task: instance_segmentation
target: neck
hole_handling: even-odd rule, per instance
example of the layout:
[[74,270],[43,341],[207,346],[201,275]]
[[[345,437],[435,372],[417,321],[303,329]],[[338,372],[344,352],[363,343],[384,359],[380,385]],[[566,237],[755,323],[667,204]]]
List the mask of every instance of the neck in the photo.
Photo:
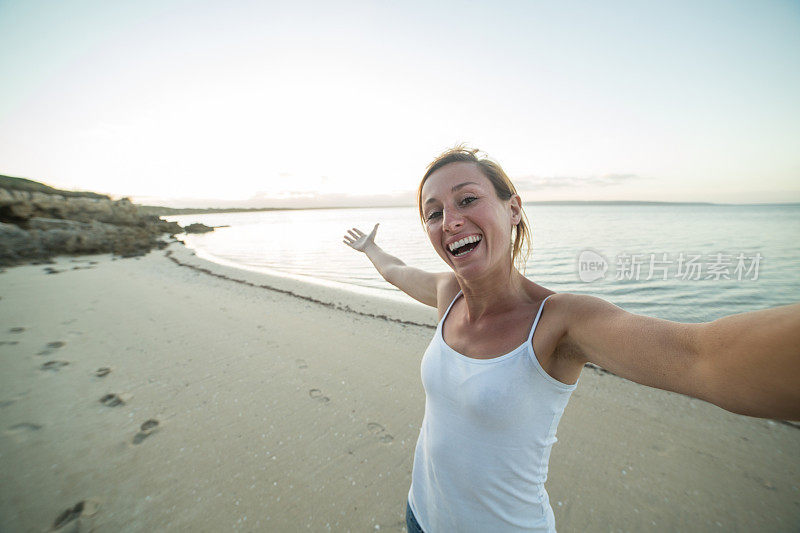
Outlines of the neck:
[[514,307],[527,298],[526,292],[523,285],[525,280],[524,276],[507,263],[479,278],[467,279],[457,276],[458,283],[463,293],[467,309],[467,322],[474,322],[488,315],[503,313]]

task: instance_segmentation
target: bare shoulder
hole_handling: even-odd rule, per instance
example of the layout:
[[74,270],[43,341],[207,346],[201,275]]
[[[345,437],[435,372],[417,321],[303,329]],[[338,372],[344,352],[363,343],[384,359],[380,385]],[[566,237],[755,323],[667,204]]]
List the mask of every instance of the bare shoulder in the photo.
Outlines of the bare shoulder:
[[553,332],[552,356],[557,359],[571,361],[577,366],[581,366],[590,360],[583,348],[572,335],[580,325],[591,321],[596,316],[612,316],[618,312],[625,313],[622,309],[600,298],[588,295],[567,293],[555,293],[548,298],[542,321],[547,323],[546,329]]
[[436,288],[437,296],[437,303],[438,317],[441,319],[448,307],[461,289],[453,272],[445,272],[443,273],[436,274],[437,278]]
[[607,314],[626,313],[623,309],[605,300],[594,296],[581,294],[563,293],[556,293],[548,300],[551,313],[558,314],[560,319],[565,325],[567,329],[572,325],[578,322],[599,314]]
[[607,306],[617,307],[609,302],[598,297],[584,294],[564,293],[554,293],[549,301],[559,302],[559,306],[571,309],[572,310],[589,309]]
[[544,304],[540,320],[533,339],[534,352],[541,366],[551,377],[565,384],[572,384],[576,383],[585,364],[588,360],[578,345],[571,340],[568,334],[571,319],[580,303],[580,298],[574,298],[578,295],[563,293],[553,293],[548,290],[547,300]]
[[629,314],[621,308],[603,299],[590,295],[566,293],[559,293],[554,295],[548,300],[550,307],[550,312],[561,326],[562,336],[559,343],[565,350],[577,355],[581,352],[574,343],[575,333],[581,330],[586,325],[595,323],[599,320],[606,324],[616,319]]

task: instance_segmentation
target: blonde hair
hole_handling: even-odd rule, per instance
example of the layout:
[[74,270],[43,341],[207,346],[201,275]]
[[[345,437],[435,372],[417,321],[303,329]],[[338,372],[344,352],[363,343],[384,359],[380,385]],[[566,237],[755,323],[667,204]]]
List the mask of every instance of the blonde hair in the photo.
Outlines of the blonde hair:
[[[425,220],[422,205],[422,189],[427,179],[436,171],[449,164],[459,162],[475,163],[483,174],[492,184],[498,199],[506,201],[517,193],[514,185],[498,163],[484,156],[479,156],[480,150],[460,144],[447,150],[441,154],[428,165],[426,172],[421,181],[417,193],[417,200],[420,218],[424,226]],[[513,263],[517,269],[524,273],[526,264],[531,252],[531,233],[525,212],[521,209],[520,220],[512,232],[513,242],[511,257]]]

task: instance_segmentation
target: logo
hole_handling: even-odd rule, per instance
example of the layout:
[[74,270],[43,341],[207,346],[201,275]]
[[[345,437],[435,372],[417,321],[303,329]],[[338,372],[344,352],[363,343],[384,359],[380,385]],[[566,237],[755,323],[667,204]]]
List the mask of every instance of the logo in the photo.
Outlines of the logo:
[[577,264],[578,276],[581,281],[588,283],[604,278],[608,268],[608,262],[604,256],[591,250],[584,250],[579,254]]

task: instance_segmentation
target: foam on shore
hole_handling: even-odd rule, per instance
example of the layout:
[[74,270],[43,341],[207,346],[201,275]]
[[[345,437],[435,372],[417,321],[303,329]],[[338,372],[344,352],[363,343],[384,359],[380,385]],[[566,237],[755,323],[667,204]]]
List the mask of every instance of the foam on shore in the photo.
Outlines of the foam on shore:
[[184,246],[172,245],[167,252],[169,259],[178,265],[221,278],[254,287],[272,290],[335,309],[404,324],[435,328],[437,321],[436,310],[408,298],[405,302],[395,297],[382,297],[337,287],[332,284],[316,283],[312,280],[306,281],[287,276],[281,276],[268,273],[262,270],[249,270],[241,265],[234,266],[218,261],[211,261],[200,256],[193,250]]

